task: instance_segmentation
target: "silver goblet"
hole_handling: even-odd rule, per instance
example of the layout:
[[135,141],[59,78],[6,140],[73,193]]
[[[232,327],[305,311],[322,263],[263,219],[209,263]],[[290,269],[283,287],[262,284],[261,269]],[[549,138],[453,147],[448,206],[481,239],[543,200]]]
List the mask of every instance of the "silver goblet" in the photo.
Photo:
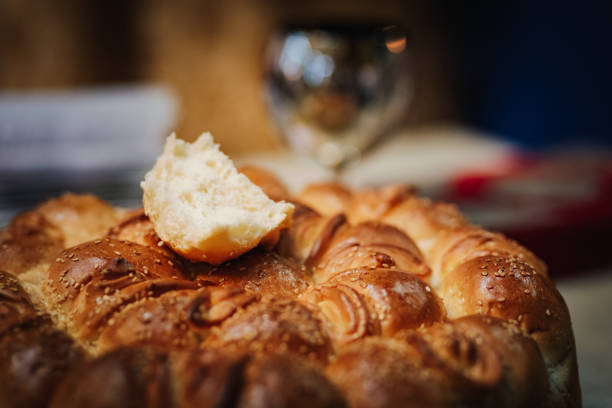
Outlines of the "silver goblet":
[[405,115],[412,96],[413,86],[406,34],[396,24],[334,24],[322,25],[288,24],[272,36],[267,53],[267,74],[268,102],[283,136],[294,150],[313,156],[324,166],[337,170],[358,158],[376,141],[400,122]]

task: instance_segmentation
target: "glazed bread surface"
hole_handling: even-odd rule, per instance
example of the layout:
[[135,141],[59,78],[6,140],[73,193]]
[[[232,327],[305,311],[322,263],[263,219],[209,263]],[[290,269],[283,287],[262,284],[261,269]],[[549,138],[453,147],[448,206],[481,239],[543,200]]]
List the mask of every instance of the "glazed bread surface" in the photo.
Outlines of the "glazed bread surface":
[[281,232],[276,246],[261,245],[219,265],[188,260],[160,239],[149,217],[141,210],[118,210],[91,196],[65,195],[18,216],[0,234],[0,339],[1,369],[0,405],[8,407],[360,407],[577,407],[581,405],[574,341],[567,307],[537,256],[513,241],[470,224],[453,206],[424,200],[403,185],[356,191],[334,184],[313,185],[293,197],[272,175],[252,167],[243,171],[273,199],[291,201],[295,207],[290,227]]

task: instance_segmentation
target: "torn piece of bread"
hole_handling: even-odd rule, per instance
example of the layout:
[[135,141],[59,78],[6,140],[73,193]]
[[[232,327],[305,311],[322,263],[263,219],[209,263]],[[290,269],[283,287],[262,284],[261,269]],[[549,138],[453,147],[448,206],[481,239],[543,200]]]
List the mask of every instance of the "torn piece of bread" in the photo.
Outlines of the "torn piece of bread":
[[221,152],[209,133],[203,133],[193,144],[177,139],[173,133],[168,139],[163,152],[152,169],[147,173],[142,184],[144,210],[151,220],[159,237],[174,250],[188,259],[216,264],[224,262],[252,249],[262,241],[278,235],[278,231],[288,225],[294,206],[285,202],[274,202],[244,175],[238,172],[229,158]]

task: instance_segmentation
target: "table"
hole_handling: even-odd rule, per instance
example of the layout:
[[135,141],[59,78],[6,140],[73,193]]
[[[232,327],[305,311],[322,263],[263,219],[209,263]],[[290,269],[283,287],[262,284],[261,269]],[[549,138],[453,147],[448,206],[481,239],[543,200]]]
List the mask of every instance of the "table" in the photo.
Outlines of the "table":
[[602,270],[587,273],[580,277],[566,278],[556,284],[567,303],[571,315],[576,342],[580,377],[584,408],[612,407],[612,270]]

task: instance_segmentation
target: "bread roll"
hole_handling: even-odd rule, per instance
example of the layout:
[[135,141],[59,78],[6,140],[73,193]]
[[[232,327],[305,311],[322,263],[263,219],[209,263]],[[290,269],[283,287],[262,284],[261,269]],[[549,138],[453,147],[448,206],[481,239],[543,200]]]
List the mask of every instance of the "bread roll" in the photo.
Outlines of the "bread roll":
[[[107,232],[87,242],[76,242],[84,231],[101,230],[100,224],[92,227],[87,205],[65,226],[44,205],[16,218],[0,235],[0,268],[7,267],[15,277],[0,294],[0,347],[4,382],[0,387],[0,406],[19,406],[36,399],[36,389],[52,400],[51,407],[190,407],[213,406],[254,407],[458,407],[579,407],[581,403],[574,341],[567,307],[536,255],[512,240],[469,224],[454,206],[418,198],[410,188],[395,186],[357,191],[330,183],[313,186],[291,199],[295,207],[289,227],[281,231],[277,246],[263,245],[217,265],[189,260],[163,242],[151,219],[139,210],[128,212],[97,203],[90,208],[109,214],[101,224]],[[91,198],[68,196],[66,202],[55,201],[53,213],[71,212],[75,202],[87,203]],[[264,173],[252,177],[280,198],[286,198],[274,179]],[[26,354],[46,368],[28,381]],[[55,356],[74,355],[61,366]],[[87,353],[87,362],[74,367]]]
[[221,152],[209,133],[204,133],[192,144],[175,138],[174,134],[168,138],[164,150],[152,170],[147,173],[142,183],[144,211],[153,223],[156,232],[174,251],[191,260],[218,264],[241,255],[267,239],[274,239],[278,230],[286,225],[294,206],[285,202],[274,202],[244,175],[238,172],[229,158]]

